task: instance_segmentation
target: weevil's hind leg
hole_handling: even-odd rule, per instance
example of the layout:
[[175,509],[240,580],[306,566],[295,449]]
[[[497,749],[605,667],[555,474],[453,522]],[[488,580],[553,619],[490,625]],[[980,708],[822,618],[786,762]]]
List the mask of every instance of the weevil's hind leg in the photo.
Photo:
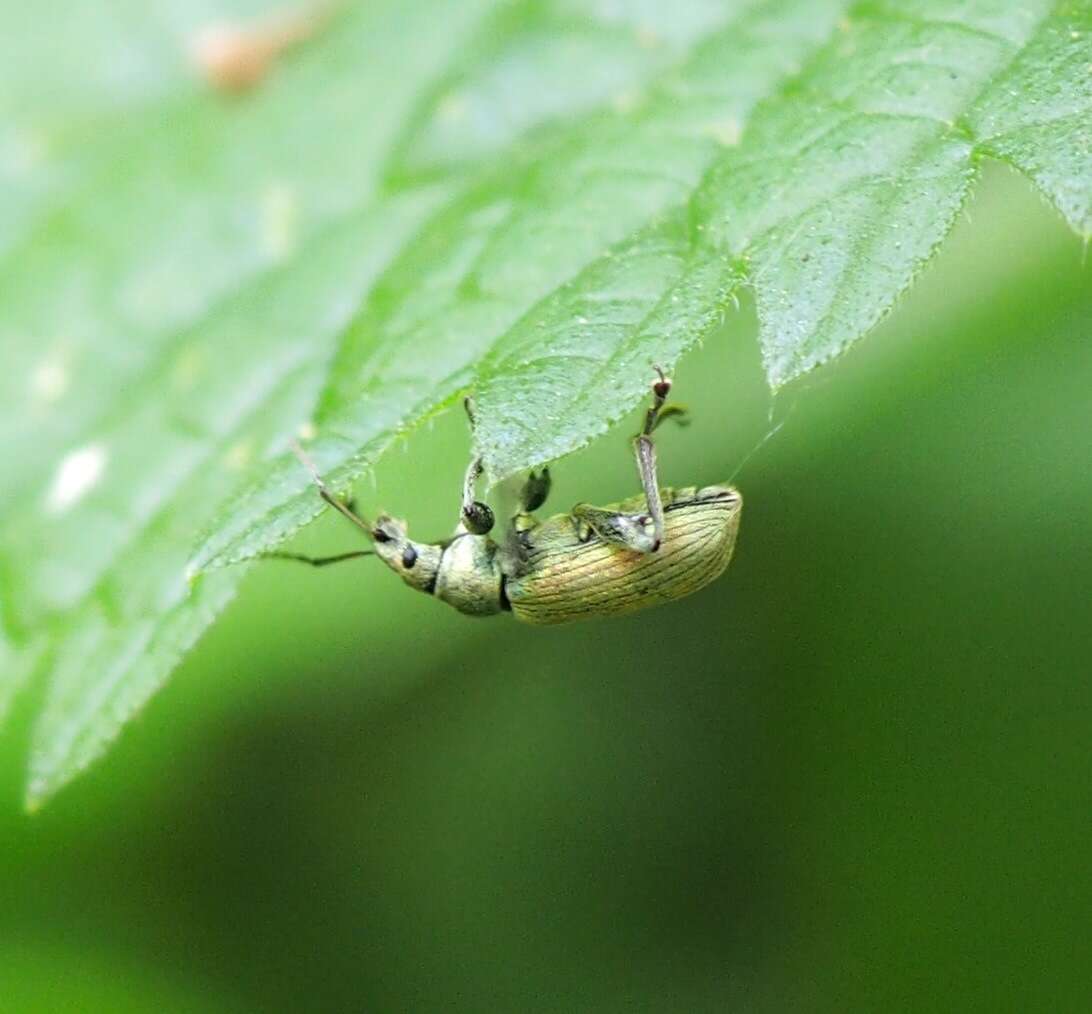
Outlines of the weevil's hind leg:
[[682,406],[665,403],[673,384],[660,367],[656,367],[658,378],[652,385],[654,401],[647,411],[642,431],[633,439],[636,462],[654,531],[653,544],[650,551],[656,551],[662,543],[665,523],[661,494],[659,485],[656,452],[652,434],[663,421],[670,418],[683,425],[689,422],[687,410]]
[[652,385],[654,399],[646,414],[642,431],[633,439],[635,457],[647,506],[646,514],[622,514],[583,504],[577,505],[572,512],[578,535],[584,541],[594,534],[604,541],[620,547],[645,553],[657,551],[663,541],[665,522],[664,513],[658,478],[656,452],[652,435],[659,424],[669,417],[682,424],[687,422],[686,409],[678,405],[666,404],[666,398],[672,387],[671,380],[656,366],[658,378]]
[[663,539],[665,521],[662,500],[659,487],[655,447],[650,436],[643,433],[635,437],[634,444],[635,455],[643,489],[646,498],[648,513],[653,525],[652,545],[648,551],[654,552],[659,549]]
[[654,526],[650,530],[651,514],[627,514],[608,510],[588,504],[577,504],[570,513],[575,525],[578,538],[582,541],[588,541],[593,535],[608,543],[623,549],[644,553],[654,552],[659,545]]

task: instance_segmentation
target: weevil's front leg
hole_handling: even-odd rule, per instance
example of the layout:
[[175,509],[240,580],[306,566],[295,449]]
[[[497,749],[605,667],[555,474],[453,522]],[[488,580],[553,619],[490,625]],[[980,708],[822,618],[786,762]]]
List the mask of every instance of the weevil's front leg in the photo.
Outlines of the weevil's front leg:
[[494,527],[495,519],[492,509],[486,504],[474,498],[476,483],[483,470],[481,457],[475,457],[469,464],[464,479],[461,510],[461,522],[468,532],[475,535],[485,535]]
[[[461,507],[461,522],[468,532],[475,535],[483,535],[491,531],[495,523],[494,513],[488,505],[475,499],[475,486],[483,471],[483,464],[480,455],[471,460],[464,477]],[[475,419],[472,400],[468,397],[463,400],[472,431],[474,430]]]

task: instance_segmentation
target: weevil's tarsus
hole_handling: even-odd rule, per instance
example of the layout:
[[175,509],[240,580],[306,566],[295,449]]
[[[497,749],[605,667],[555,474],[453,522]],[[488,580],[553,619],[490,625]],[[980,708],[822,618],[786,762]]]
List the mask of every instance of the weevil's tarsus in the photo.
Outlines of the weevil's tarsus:
[[641,435],[650,436],[663,421],[671,419],[681,426],[687,426],[690,422],[688,409],[683,405],[675,403],[667,404],[666,399],[672,388],[673,382],[664,372],[661,367],[656,366],[657,380],[652,385],[654,400],[653,405],[647,410]]
[[653,431],[657,428],[665,421],[669,419],[679,426],[684,427],[689,426],[691,421],[688,408],[682,404],[672,403],[663,406],[658,413],[653,426]]
[[519,514],[529,514],[541,508],[548,498],[552,483],[548,467],[544,467],[540,474],[532,470],[522,487],[519,496]]
[[655,366],[654,368],[658,376],[657,380],[653,382],[652,389],[654,398],[652,406],[646,411],[645,422],[640,435],[650,436],[658,423],[659,415],[664,406],[673,383],[660,366]]

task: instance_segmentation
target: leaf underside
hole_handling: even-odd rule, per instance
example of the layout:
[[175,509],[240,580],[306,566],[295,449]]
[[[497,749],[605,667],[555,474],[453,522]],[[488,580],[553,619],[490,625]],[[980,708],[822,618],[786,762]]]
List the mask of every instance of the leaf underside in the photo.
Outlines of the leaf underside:
[[0,48],[1,314],[0,441],[7,476],[0,521],[0,713],[35,674],[46,683],[32,738],[27,799],[37,805],[98,756],[231,598],[250,557],[290,536],[321,507],[286,443],[304,422],[316,433],[308,449],[334,486],[348,486],[398,438],[472,389],[477,407],[476,441],[492,481],[569,453],[605,431],[646,393],[652,362],[669,366],[716,325],[740,285],[754,290],[766,376],[778,388],[837,355],[889,310],[946,235],[987,156],[1023,171],[1082,237],[1092,233],[1092,6],[1088,2],[751,0],[679,0],[676,4],[419,0],[349,5],[247,97],[216,96],[192,75],[184,49],[210,13],[190,0],[81,9],[49,0],[12,9]]

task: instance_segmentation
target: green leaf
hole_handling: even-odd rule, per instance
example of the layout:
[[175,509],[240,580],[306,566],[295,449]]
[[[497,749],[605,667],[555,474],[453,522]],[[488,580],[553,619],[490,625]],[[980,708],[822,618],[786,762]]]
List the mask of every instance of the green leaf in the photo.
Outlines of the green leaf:
[[1092,8],[1086,3],[939,2],[850,4],[836,0],[681,0],[675,4],[550,2],[373,2],[347,8],[248,96],[226,100],[193,81],[181,53],[210,13],[188,0],[66,17],[58,0],[22,11],[3,42],[0,225],[0,336],[7,368],[0,378],[0,436],[9,493],[0,509],[0,709],[33,668],[47,681],[33,735],[28,798],[40,802],[101,753],[233,594],[245,567],[229,567],[280,541],[316,515],[322,505],[285,443],[305,423],[317,433],[309,449],[334,486],[349,486],[400,436],[473,389],[478,409],[476,440],[493,481],[563,455],[602,433],[646,393],[653,362],[668,367],[712,330],[743,283],[755,290],[766,373],[776,388],[835,356],[885,314],[951,228],[984,156],[1007,160],[1030,177],[1082,236],[1090,235]]

